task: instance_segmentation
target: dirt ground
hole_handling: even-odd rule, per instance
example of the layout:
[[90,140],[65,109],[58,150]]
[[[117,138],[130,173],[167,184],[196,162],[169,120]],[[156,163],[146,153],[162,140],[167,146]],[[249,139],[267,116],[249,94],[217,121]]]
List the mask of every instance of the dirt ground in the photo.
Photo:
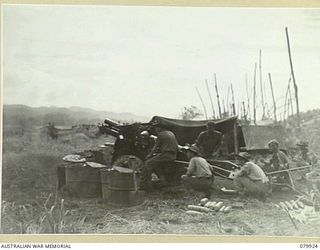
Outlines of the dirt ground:
[[[192,215],[186,214],[187,209],[187,205],[197,205],[201,199],[201,195],[196,193],[187,193],[181,186],[174,188],[164,188],[160,190],[146,195],[144,202],[138,206],[126,207],[121,207],[106,203],[99,199],[70,199],[66,203],[74,217],[79,220],[84,214],[86,217],[80,229],[80,233],[99,234],[171,234],[204,235],[248,235],[271,236],[319,236],[319,223],[307,224],[298,224],[298,230],[294,227],[287,213],[274,206],[281,201],[287,200],[296,199],[297,195],[293,192],[288,190],[275,193],[265,202],[248,198],[240,200],[235,196],[223,194],[217,191],[212,194],[210,200],[215,201],[221,201],[226,205],[233,205],[240,202],[244,204],[243,208],[233,208],[229,213],[213,212],[203,215]],[[224,184],[225,180],[216,178],[216,186]]]
[[[66,145],[61,142],[32,140],[24,138],[4,138],[3,166],[2,221],[1,233],[21,233],[26,234],[49,233],[111,234],[168,234],[201,235],[248,235],[271,236],[319,236],[320,221],[307,224],[297,223],[298,229],[295,228],[287,213],[276,207],[279,202],[297,199],[298,194],[290,190],[276,192],[265,202],[254,199],[247,199],[237,200],[236,196],[224,194],[219,191],[221,187],[232,188],[232,182],[227,180],[216,177],[215,182],[216,191],[211,196],[211,201],[223,201],[224,205],[232,206],[237,202],[243,202],[243,208],[233,208],[229,213],[213,212],[203,215],[191,215],[186,213],[188,205],[197,205],[202,197],[197,193],[187,193],[182,186],[163,188],[145,195],[145,199],[140,205],[129,207],[120,207],[105,202],[100,198],[80,198],[62,197],[56,193],[56,168],[60,163],[63,156],[70,153],[96,146],[106,141],[106,137],[84,142],[70,142]],[[298,183],[303,190],[303,183]]]

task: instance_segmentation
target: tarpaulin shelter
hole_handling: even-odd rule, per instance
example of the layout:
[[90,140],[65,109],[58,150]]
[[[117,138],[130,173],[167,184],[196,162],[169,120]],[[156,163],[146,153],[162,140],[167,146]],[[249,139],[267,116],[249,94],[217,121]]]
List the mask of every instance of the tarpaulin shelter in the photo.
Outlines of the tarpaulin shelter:
[[233,152],[238,153],[240,149],[247,150],[263,150],[268,148],[268,142],[273,139],[278,140],[280,149],[285,149],[285,141],[282,125],[253,125],[239,124],[238,116],[235,116],[223,119],[213,120],[201,120],[197,121],[191,120],[184,120],[174,119],[158,116],[154,116],[149,123],[154,124],[159,124],[170,130],[175,134],[180,145],[190,144],[194,143],[198,136],[202,131],[206,130],[206,126],[209,121],[212,121],[216,123],[216,129],[224,134],[224,143],[225,149],[229,153]]
[[286,148],[283,127],[280,125],[241,125],[241,129],[245,143],[246,150],[254,150],[267,149],[268,147],[268,142],[273,139],[276,139],[279,143],[279,148],[284,149]]
[[212,120],[184,120],[174,119],[158,116],[154,116],[149,123],[154,124],[158,124],[163,126],[172,131],[175,135],[180,145],[190,144],[194,143],[200,133],[205,130],[209,121],[212,121],[216,123],[216,130],[222,132],[224,136],[224,145],[229,153],[233,152],[237,152],[239,147],[244,147],[244,141],[242,137],[242,133],[238,134],[239,128],[237,122],[238,121],[236,116],[224,119]]

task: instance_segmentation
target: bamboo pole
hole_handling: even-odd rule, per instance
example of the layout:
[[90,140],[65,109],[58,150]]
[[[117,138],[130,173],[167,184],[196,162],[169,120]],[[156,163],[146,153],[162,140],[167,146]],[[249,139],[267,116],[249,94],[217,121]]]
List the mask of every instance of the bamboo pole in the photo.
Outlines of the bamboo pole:
[[274,116],[275,122],[277,122],[277,118],[276,113],[277,112],[276,103],[274,95],[273,87],[271,77],[271,73],[268,73],[269,77],[270,86],[272,95],[273,103],[274,112]]
[[224,101],[224,99],[222,99],[223,111],[223,118],[226,114],[226,109]]
[[242,106],[244,117],[244,119],[247,120],[247,115],[246,110],[245,103],[243,100],[242,105]]
[[234,96],[233,86],[231,82],[231,87],[232,101],[232,107],[233,115],[236,115],[235,101]]
[[292,101],[291,88],[290,86],[289,89],[289,97],[288,108],[291,108],[291,114],[293,117],[294,113],[294,110]]
[[285,28],[286,34],[287,42],[289,58],[290,66],[291,70],[291,74],[293,82],[295,93],[296,105],[297,113],[297,117],[298,127],[300,127],[300,117],[299,104],[298,91],[298,87],[296,83],[293,67],[292,59],[291,54],[290,43],[289,38],[288,29],[287,27]]
[[246,72],[246,87],[247,101],[247,118],[249,113],[249,117],[251,117],[250,108],[250,97],[248,87],[248,75]]
[[287,107],[288,97],[290,85],[291,79],[291,75],[289,78],[288,85],[285,97],[284,111],[283,118],[284,122],[286,119]]
[[254,124],[256,124],[256,73],[257,63],[255,63],[254,72],[254,88],[253,92],[254,90],[253,97],[253,110],[254,120]]
[[213,103],[212,98],[209,87],[207,80],[208,79],[205,79],[207,91],[209,96],[212,110],[213,115],[213,119],[215,119],[215,112]]
[[261,55],[262,53],[260,48],[259,53],[259,78],[261,93],[261,102],[263,111],[262,115],[262,119],[265,119],[265,109],[264,96],[263,92],[262,77],[262,70]]
[[230,86],[228,86],[227,96],[227,100],[226,103],[228,115],[230,114],[229,105],[229,98],[230,90]]
[[197,87],[196,86],[196,90],[201,102],[203,106],[204,111],[206,119],[207,121],[208,119],[206,108],[204,104],[203,100]]
[[214,74],[215,88],[217,96],[217,100],[219,113],[219,117],[222,118],[222,116],[220,102],[218,88],[216,76],[215,72]]

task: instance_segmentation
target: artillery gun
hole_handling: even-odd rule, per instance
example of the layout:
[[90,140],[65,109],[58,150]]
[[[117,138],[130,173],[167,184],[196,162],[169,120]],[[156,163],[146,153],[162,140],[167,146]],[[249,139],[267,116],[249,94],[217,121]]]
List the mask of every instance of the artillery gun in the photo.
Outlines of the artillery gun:
[[[176,160],[165,167],[164,174],[167,182],[174,185],[180,182],[181,175],[185,173],[188,165],[188,159],[186,153],[186,146],[194,143],[200,132],[205,131],[208,120],[198,121],[191,121],[172,119],[163,117],[155,116],[149,123],[135,123],[127,125],[123,125],[107,119],[99,128],[100,133],[114,136],[116,139],[114,146],[114,151],[112,159],[112,165],[131,168],[137,171],[142,171],[144,167],[144,162],[147,156],[154,144],[155,126],[160,124],[174,133],[180,146]],[[207,159],[213,166],[215,175],[229,179],[233,178],[232,174],[234,170],[239,169],[243,162],[242,157],[238,155],[239,149],[238,133],[237,117],[232,117],[227,119],[215,120],[217,129],[224,134],[224,138],[218,159],[214,160]],[[147,131],[152,136],[146,137],[141,135],[141,131]]]

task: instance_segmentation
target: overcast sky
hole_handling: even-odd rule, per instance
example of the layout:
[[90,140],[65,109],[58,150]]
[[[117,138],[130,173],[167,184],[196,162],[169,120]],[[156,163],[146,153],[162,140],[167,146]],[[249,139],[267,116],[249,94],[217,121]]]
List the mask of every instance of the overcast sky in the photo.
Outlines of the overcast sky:
[[[301,111],[320,107],[320,9],[276,9],[188,7],[73,6],[8,5],[4,7],[4,104],[24,104],[32,106],[79,106],[118,112],[132,112],[139,115],[178,117],[183,107],[193,105],[203,109],[194,87],[199,88],[211,116],[211,108],[205,84],[207,78],[214,97],[213,73],[216,73],[221,97],[227,102],[228,87],[232,82],[237,103],[247,99],[246,90],[246,74],[248,75],[249,91],[253,87],[254,64],[259,61],[259,49],[262,49],[262,73],[268,102],[271,108],[271,97],[267,72],[271,72],[278,107],[283,105],[290,72],[285,32],[286,25],[289,31],[295,74],[300,93]],[[257,71],[258,108],[261,112],[261,104],[259,80],[259,71]]]

